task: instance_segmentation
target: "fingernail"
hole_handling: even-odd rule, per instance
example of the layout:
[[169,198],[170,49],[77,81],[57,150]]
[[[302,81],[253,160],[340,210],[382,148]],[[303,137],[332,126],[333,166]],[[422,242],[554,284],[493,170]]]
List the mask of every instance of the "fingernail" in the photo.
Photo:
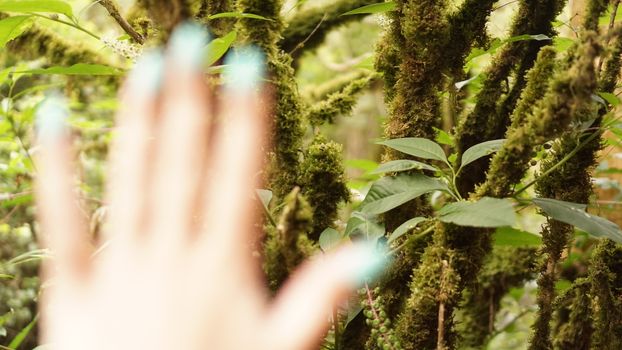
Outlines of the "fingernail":
[[164,63],[163,54],[161,50],[154,50],[145,53],[141,56],[128,77],[128,84],[130,89],[133,89],[136,94],[140,94],[149,97],[155,95],[160,89],[162,84]]
[[256,47],[250,46],[245,48],[231,52],[227,57],[225,61],[226,68],[224,74],[227,88],[235,90],[249,91],[256,88],[264,77],[265,73],[265,61],[264,54]]
[[65,99],[60,93],[53,93],[42,102],[37,109],[35,114],[38,138],[40,143],[54,142],[65,135],[67,131],[66,123],[69,113]]
[[191,22],[186,22],[179,25],[175,30],[170,40],[169,47],[169,51],[176,64],[180,65],[181,69],[195,70],[201,67],[206,47],[209,41],[209,35],[205,28],[198,24]]
[[355,266],[351,277],[353,285],[358,288],[377,277],[384,271],[389,264],[389,258],[385,251],[376,244],[366,243],[362,243],[353,248],[352,262]]

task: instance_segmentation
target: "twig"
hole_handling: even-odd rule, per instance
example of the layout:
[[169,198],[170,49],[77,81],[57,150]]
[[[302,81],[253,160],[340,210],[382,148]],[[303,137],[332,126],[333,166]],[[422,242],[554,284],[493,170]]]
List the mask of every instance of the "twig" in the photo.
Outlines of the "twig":
[[[605,47],[609,44],[611,33],[615,25],[615,20],[617,16],[617,13],[621,0],[615,0],[612,5],[612,9],[608,26],[607,35],[605,39]],[[604,60],[601,58],[598,63],[598,66],[597,71],[600,76],[600,72],[601,74],[603,63],[604,65]]]
[[445,333],[445,298],[446,300],[445,292],[443,286],[445,271],[448,266],[448,262],[445,260],[442,261],[441,276],[441,291],[439,307],[438,314],[437,339],[437,350],[442,350],[446,349],[445,346],[445,339],[444,341]]
[[327,16],[326,12],[319,22],[310,34],[292,50],[289,54],[292,55],[299,49],[303,47],[306,43],[319,29],[327,17]]
[[118,8],[114,2],[114,0],[100,0],[99,3],[107,10],[110,15],[121,27],[132,39],[141,45],[145,43],[145,38],[133,28],[121,14]]

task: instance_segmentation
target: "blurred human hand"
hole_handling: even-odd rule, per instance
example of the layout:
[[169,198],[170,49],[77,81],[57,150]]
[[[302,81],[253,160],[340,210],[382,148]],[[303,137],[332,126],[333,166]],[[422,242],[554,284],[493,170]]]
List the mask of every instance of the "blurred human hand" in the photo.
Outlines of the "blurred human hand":
[[70,146],[64,123],[67,113],[61,102],[49,98],[38,111],[40,150],[37,196],[44,245],[53,251],[54,258],[44,264],[44,277],[48,282],[42,297],[42,342],[58,350],[139,349],[260,349],[280,350],[307,349],[318,345],[329,325],[329,314],[333,306],[359,286],[365,275],[380,268],[385,260],[370,247],[353,245],[305,263],[274,299],[268,297],[256,259],[250,256],[257,218],[251,198],[257,185],[266,132],[266,109],[261,102],[262,61],[252,50],[242,51],[229,59],[225,85],[217,105],[201,74],[201,58],[207,35],[195,25],[182,25],[173,35],[166,53],[154,52],[145,55],[130,75],[123,90],[118,118],[118,133],[111,152],[108,191],[109,216],[99,248],[91,244],[74,193]]

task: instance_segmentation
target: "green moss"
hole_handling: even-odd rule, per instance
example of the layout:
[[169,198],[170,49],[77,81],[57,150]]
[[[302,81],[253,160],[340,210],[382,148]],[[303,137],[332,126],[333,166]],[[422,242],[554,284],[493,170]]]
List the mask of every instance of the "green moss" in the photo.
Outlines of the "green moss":
[[410,284],[410,295],[399,316],[396,328],[397,335],[405,349],[411,350],[418,349],[436,349],[438,341],[437,337],[439,326],[439,306],[443,303],[445,321],[442,326],[445,334],[443,344],[450,348],[456,339],[456,335],[453,329],[453,312],[460,298],[460,273],[453,268],[459,265],[455,251],[444,244],[446,235],[445,228],[439,223],[434,236],[434,244],[425,250],[420,263],[413,273],[413,280]]
[[466,0],[462,4],[459,10],[449,16],[450,34],[449,44],[446,53],[448,57],[447,62],[449,71],[454,79],[462,79],[464,62],[470,50],[473,45],[483,46],[487,39],[486,27],[493,5],[498,1],[492,0]]
[[341,115],[346,115],[352,112],[354,106],[358,99],[358,95],[366,88],[373,77],[373,75],[369,75],[352,81],[340,90],[329,95],[327,98],[311,107],[308,112],[307,119],[314,125],[320,125],[326,123],[333,123],[335,119]]
[[500,308],[501,299],[508,293],[511,288],[522,286],[528,280],[532,278],[534,274],[533,269],[536,263],[535,248],[496,247],[489,256],[477,277],[478,282],[476,286],[464,292],[464,303],[461,310],[458,314],[458,329],[461,336],[459,349],[479,349],[483,348],[494,327],[495,315]]
[[271,163],[269,167],[269,177],[270,187],[278,198],[282,198],[298,185],[300,172],[299,165],[302,154],[302,138],[304,134],[304,112],[295,77],[291,56],[277,48],[277,43],[280,39],[283,26],[280,14],[282,4],[281,0],[242,0],[237,3],[237,10],[246,13],[252,13],[271,19],[270,21],[251,19],[243,19],[239,21],[238,31],[243,41],[260,47],[266,56],[269,75],[270,89],[274,97],[272,139],[274,146],[271,156]]
[[[476,98],[477,102],[472,112],[465,117],[459,125],[456,133],[458,149],[460,153],[473,146],[482,142],[495,139],[503,138],[510,121],[510,115],[525,85],[524,75],[532,67],[540,49],[547,42],[533,41],[508,43],[492,61],[493,63],[486,71],[483,86]],[[520,5],[510,32],[510,37],[527,34],[543,34],[551,36],[555,33],[552,27],[552,22],[563,7],[565,0],[523,0]],[[485,158],[468,165],[458,181],[458,186],[463,193],[468,193],[484,181],[489,158]],[[505,87],[512,73],[515,73],[515,82],[513,87],[508,91]]]
[[[481,195],[489,195],[501,197],[506,196],[513,185],[519,182],[528,166],[534,146],[547,140],[551,137],[548,122],[555,118],[555,114],[542,115],[544,110],[540,109],[538,114],[534,113],[537,103],[548,103],[546,99],[542,99],[549,89],[550,81],[555,69],[556,63],[555,59],[556,55],[552,48],[547,48],[542,50],[535,66],[528,75],[528,84],[521,97],[521,101],[512,116],[513,127],[508,131],[507,140],[504,146],[492,160],[489,172],[489,180],[478,190]],[[543,122],[538,121],[542,118],[548,118]],[[536,130],[536,126],[541,127]]]
[[578,350],[587,350],[591,349],[591,339],[594,331],[591,310],[590,279],[582,278],[575,281],[570,289],[558,298],[557,304],[562,304],[563,306],[557,306],[558,312],[567,315],[558,321],[559,326],[553,340],[553,348],[561,350],[569,349]]
[[281,34],[284,27],[280,12],[282,5],[282,0],[239,0],[237,3],[237,8],[239,12],[256,14],[270,19],[270,21],[251,19],[240,19],[240,35],[248,42],[261,48],[269,56],[275,56],[279,50],[276,45],[281,38]]
[[288,21],[287,26],[283,33],[283,38],[279,45],[284,51],[292,53],[297,57],[303,52],[314,49],[322,43],[329,32],[339,26],[360,19],[360,16],[341,16],[342,14],[354,9],[367,5],[377,3],[377,0],[339,0],[320,6],[316,6],[296,12],[294,16]]
[[323,137],[318,136],[305,152],[304,161],[301,166],[302,171],[300,181],[303,187],[304,194],[308,198],[313,210],[313,228],[310,236],[313,240],[317,240],[322,231],[329,227],[334,227],[334,222],[337,217],[339,204],[349,200],[350,194],[346,184],[344,169],[342,163],[342,147],[338,144],[334,142],[327,142]]
[[16,54],[25,59],[33,59],[45,58],[49,64],[67,66],[78,63],[109,64],[108,60],[95,51],[78,42],[73,42],[66,39],[52,31],[42,26],[35,24],[21,35],[6,45],[9,51]]
[[[577,155],[560,167],[557,166],[562,159],[576,148],[582,140],[581,135],[574,132],[568,132],[555,143],[548,157],[542,162],[541,171],[545,172],[550,169],[557,167],[550,175],[545,177],[540,176],[540,180],[535,187],[539,197],[549,198],[578,203],[587,203],[592,192],[591,173],[597,162],[597,154],[601,147],[599,139],[589,143],[579,151]],[[553,303],[555,296],[555,283],[558,276],[558,264],[574,233],[574,227],[549,218],[542,231],[543,246],[542,253],[545,259],[541,266],[541,272],[538,281],[538,303],[539,309],[538,316],[534,325],[534,332],[530,349],[552,349],[551,324],[553,313]],[[598,110],[584,105],[580,116],[596,116]],[[595,89],[595,83],[589,83],[592,89]],[[580,104],[574,108],[581,108]]]
[[493,157],[491,169],[488,173],[486,182],[476,190],[479,195],[486,196],[504,197],[508,194],[510,189],[523,175],[529,160],[527,153],[531,153],[534,146],[539,145],[561,134],[572,121],[581,119],[586,108],[592,104],[591,96],[596,91],[596,80],[594,68],[594,61],[600,52],[600,48],[595,42],[595,36],[588,36],[585,42],[580,48],[577,58],[568,71],[560,71],[551,83],[547,92],[535,106],[525,125],[508,133],[508,141],[500,151]]
[[591,292],[593,299],[593,307],[594,331],[592,349],[614,350],[622,348],[622,247],[610,240],[605,239],[600,242],[595,250],[590,268],[589,277],[592,283]]
[[230,18],[225,18],[209,20],[208,17],[216,14],[228,12],[232,12],[233,9],[232,0],[201,0],[200,7],[196,17],[201,20],[207,23],[210,28],[215,35],[220,37],[225,35],[233,28],[235,20]]
[[583,27],[587,30],[598,32],[599,26],[599,20],[602,15],[607,11],[608,6],[610,2],[609,0],[590,0],[588,3],[583,23]]
[[613,93],[615,89],[620,76],[620,71],[622,67],[622,32],[618,32],[613,36],[614,42],[610,47],[610,53],[604,65],[604,70],[602,73],[600,84],[600,91]]
[[268,56],[268,60],[275,97],[275,105],[272,138],[274,145],[272,161],[270,168],[270,187],[278,198],[283,198],[294,186],[299,185],[300,161],[303,151],[302,141],[304,130],[303,106],[297,88],[294,71],[291,66],[291,57],[283,52],[279,52],[272,56]]
[[264,270],[266,273],[270,289],[274,292],[279,288],[297,266],[312,254],[315,248],[307,236],[312,231],[313,215],[312,210],[308,202],[300,193],[300,188],[295,188],[284,200],[285,205],[276,228],[272,227],[267,228],[267,237],[264,247]]
[[[411,1],[397,1],[397,11],[401,18],[398,24],[402,40],[396,44],[403,45],[400,49],[400,65],[396,77],[395,93],[391,101],[389,117],[385,131],[385,137],[390,138],[415,137],[434,138],[435,134],[434,127],[440,126],[440,105],[439,92],[442,85],[443,75],[444,50],[449,39],[449,34],[447,18],[447,1]],[[389,152],[391,158],[403,157],[394,152]]]

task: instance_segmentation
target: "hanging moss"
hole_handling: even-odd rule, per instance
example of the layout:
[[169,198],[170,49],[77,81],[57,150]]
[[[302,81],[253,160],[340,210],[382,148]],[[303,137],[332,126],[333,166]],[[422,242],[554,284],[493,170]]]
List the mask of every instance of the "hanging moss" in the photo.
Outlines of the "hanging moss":
[[594,35],[588,35],[577,56],[577,60],[568,71],[560,71],[551,83],[547,92],[534,108],[525,126],[521,128],[510,131],[507,142],[503,147],[493,158],[491,169],[488,173],[486,181],[476,192],[483,196],[505,197],[510,189],[523,175],[529,160],[525,153],[531,152],[534,146],[541,144],[558,135],[575,119],[581,118],[586,107],[592,104],[591,96],[596,91],[596,76],[594,68],[594,61],[600,52],[600,47],[596,44]]
[[270,84],[274,99],[272,138],[274,146],[271,157],[271,163],[269,167],[269,176],[270,187],[278,198],[282,198],[290,192],[295,186],[299,185],[300,161],[303,149],[302,140],[304,133],[304,110],[295,79],[295,72],[291,65],[293,61],[288,54],[277,48],[277,43],[280,39],[283,26],[280,14],[282,4],[280,0],[242,0],[237,3],[237,11],[256,14],[271,19],[270,21],[251,19],[240,19],[238,31],[243,41],[260,47],[266,56]]
[[233,12],[232,0],[201,0],[200,7],[196,16],[200,20],[208,24],[208,25],[214,34],[219,37],[226,35],[234,26],[234,19],[228,18],[223,18],[210,20],[208,17],[221,13],[229,12]]
[[[553,313],[553,303],[555,296],[555,283],[558,276],[558,263],[561,259],[562,253],[567,247],[574,233],[574,227],[552,219],[548,219],[542,230],[543,247],[542,252],[545,258],[538,281],[538,303],[539,309],[538,316],[534,325],[534,332],[530,349],[552,349],[552,341],[550,325]],[[599,140],[588,144],[578,152],[576,156],[548,176],[541,177],[536,187],[539,196],[577,203],[587,203],[592,192],[592,186],[590,172],[596,164],[597,152],[601,149]],[[550,156],[541,164],[541,171],[545,172],[558,164],[564,157],[575,149],[581,141],[581,136],[571,132],[567,134],[554,144]],[[593,107],[591,115],[596,115],[596,109]]]
[[401,55],[401,50],[404,39],[401,32],[401,13],[397,10],[384,15],[389,24],[376,44],[376,54],[375,69],[382,74],[384,81],[384,93],[386,105],[390,106],[395,94],[399,71],[402,60]]
[[313,223],[313,212],[308,202],[300,193],[300,188],[295,188],[284,200],[285,206],[280,217],[277,227],[269,227],[267,230],[267,237],[264,248],[264,267],[270,288],[275,293],[294,269],[307,258],[312,255],[315,249],[313,243],[309,240],[307,235],[312,231]]
[[[528,41],[520,41],[507,44],[493,60],[493,64],[486,71],[483,86],[476,98],[477,103],[472,112],[467,115],[459,125],[456,133],[458,149],[460,153],[473,146],[485,141],[502,138],[510,121],[510,115],[525,85],[524,75],[532,66],[541,47],[548,42]],[[510,37],[527,34],[538,34],[553,35],[552,22],[563,7],[565,0],[523,0],[520,5],[510,32]],[[476,185],[484,181],[489,158],[484,158],[467,166],[458,181],[458,186],[461,192],[466,194],[472,191]],[[516,71],[515,87],[509,91],[505,88],[508,78]],[[509,97],[503,97],[507,93]]]
[[598,32],[599,26],[599,20],[602,15],[606,12],[610,1],[608,0],[590,0],[588,3],[585,16],[583,23],[583,27],[587,30]]
[[608,92],[613,93],[615,89],[620,76],[620,71],[622,67],[622,33],[618,32],[613,36],[614,42],[611,47],[611,51],[607,60],[604,66],[604,70],[601,77],[600,86],[600,91]]
[[342,16],[345,12],[367,5],[373,4],[379,2],[376,0],[339,0],[319,7],[315,6],[308,9],[297,11],[293,17],[288,21],[287,27],[283,33],[283,38],[279,46],[285,51],[290,53],[294,52],[295,58],[300,56],[302,52],[313,50],[322,43],[329,32],[339,26],[360,19],[360,16]]
[[373,77],[373,75],[369,75],[362,78],[352,81],[342,89],[329,95],[327,98],[311,107],[308,112],[307,118],[311,123],[313,125],[320,125],[326,123],[332,124],[337,116],[350,114],[357,100],[358,95],[366,88]]
[[284,27],[280,12],[282,5],[282,0],[238,0],[237,7],[239,12],[256,14],[271,19],[268,21],[249,18],[244,18],[240,19],[240,35],[248,42],[261,48],[266,54],[269,60],[276,57],[278,52],[277,43],[281,38],[281,34]]
[[272,73],[272,81],[274,85],[275,101],[274,122],[272,138],[274,143],[274,151],[273,161],[270,167],[270,187],[278,198],[282,198],[286,194],[295,186],[299,184],[300,160],[303,150],[302,140],[304,132],[303,107],[298,93],[294,75],[294,71],[291,67],[291,57],[281,51],[274,57],[268,59],[270,69]]
[[[436,349],[438,341],[437,337],[440,326],[444,334],[443,345],[451,349],[456,339],[456,334],[453,328],[453,312],[460,298],[460,273],[452,268],[458,265],[455,252],[444,244],[446,235],[445,228],[440,222],[436,228],[433,245],[426,249],[421,259],[422,261],[414,271],[414,278],[410,285],[410,295],[397,321],[396,333],[404,348],[408,350],[421,349]],[[444,311],[443,316],[445,321],[439,326],[439,309],[442,302]]]
[[304,161],[301,166],[302,171],[301,176],[301,183],[303,187],[305,195],[309,200],[313,209],[313,227],[310,236],[313,240],[318,240],[321,232],[330,227],[334,227],[334,222],[337,218],[338,210],[338,204],[349,201],[350,194],[346,184],[344,170],[342,163],[342,149],[340,145],[334,142],[327,142],[323,137],[318,136],[305,152]]
[[482,349],[494,329],[495,316],[500,307],[501,299],[513,288],[521,286],[534,275],[533,270],[536,263],[535,248],[496,247],[488,258],[478,275],[478,283],[476,287],[465,292],[464,303],[458,315],[458,329],[462,337],[459,343],[459,349]]
[[105,64],[109,64],[108,60],[94,50],[87,48],[84,44],[77,42],[71,42],[59,35],[43,26],[35,24],[21,35],[7,44],[7,49],[25,59],[37,59],[43,57],[52,65],[57,65],[68,66],[79,63]]
[[[385,133],[386,138],[416,137],[434,138],[435,134],[434,127],[440,126],[440,104],[439,93],[443,79],[444,50],[449,39],[449,34],[447,18],[447,1],[430,1],[412,0],[410,1],[397,1],[397,9],[402,18],[399,23],[401,35],[404,39],[400,50],[401,60],[399,71],[396,76],[395,95],[391,101],[390,112]],[[389,158],[394,159],[400,156],[394,152],[389,152]]]
[[450,36],[449,44],[446,50],[448,69],[454,79],[460,79],[464,76],[463,69],[465,59],[473,45],[480,46],[484,46],[487,40],[486,25],[494,4],[498,1],[494,0],[466,0],[457,11],[449,16]]
[[[528,75],[528,84],[522,95],[521,100],[512,117],[513,127],[508,131],[507,140],[503,148],[493,158],[490,166],[489,175],[490,180],[483,184],[478,193],[484,195],[490,195],[502,197],[508,194],[510,188],[521,180],[528,166],[534,146],[543,143],[551,137],[548,123],[555,118],[555,114],[549,114],[543,115],[543,109],[536,113],[536,107],[538,103],[544,104],[549,102],[547,98],[543,98],[549,89],[550,81],[556,67],[556,52],[551,48],[544,48],[540,54],[536,65]],[[545,121],[539,121],[544,117],[549,118]],[[551,91],[550,95],[555,94]]]
[[[591,311],[590,281],[586,278],[582,278],[575,281],[570,289],[558,298],[557,304],[567,303],[563,311],[557,311],[567,313],[566,319],[560,319],[558,330],[553,342],[553,348],[560,350],[570,349],[577,350],[587,350],[591,349],[591,339],[594,331],[593,322]],[[562,309],[559,305],[556,309]]]
[[604,239],[598,245],[594,252],[590,268],[589,276],[592,283],[591,292],[593,299],[594,331],[592,349],[613,350],[622,348],[622,247],[610,240]]

